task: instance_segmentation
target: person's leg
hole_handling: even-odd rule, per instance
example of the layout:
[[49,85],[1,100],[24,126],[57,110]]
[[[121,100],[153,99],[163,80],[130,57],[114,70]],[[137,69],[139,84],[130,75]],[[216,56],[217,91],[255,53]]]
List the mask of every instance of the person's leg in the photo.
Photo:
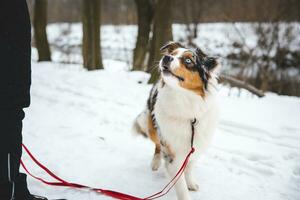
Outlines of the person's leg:
[[29,106],[30,102],[31,68],[31,30],[30,19],[26,0],[0,0],[0,87],[0,200],[9,200],[14,196],[16,200],[30,200],[47,199],[45,198],[39,198],[29,194],[26,181],[26,175],[19,173],[20,160],[22,151],[21,147],[22,139],[22,120],[24,117],[24,113],[22,109]]
[[31,196],[27,188],[26,178],[26,174],[19,173],[20,161],[21,156],[22,152],[21,146],[22,142],[22,121],[24,117],[24,113],[22,109],[13,109],[5,110],[1,109],[0,112],[0,170],[0,199],[6,200],[7,199],[24,200],[31,199]]

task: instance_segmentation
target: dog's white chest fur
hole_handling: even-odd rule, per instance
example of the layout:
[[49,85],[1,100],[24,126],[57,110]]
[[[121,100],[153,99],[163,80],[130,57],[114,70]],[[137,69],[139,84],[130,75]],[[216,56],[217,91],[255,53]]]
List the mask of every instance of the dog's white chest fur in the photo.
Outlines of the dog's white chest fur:
[[155,105],[154,112],[159,130],[162,137],[170,146],[176,155],[180,157],[184,156],[190,149],[192,133],[191,126],[191,121],[196,118],[197,122],[195,126],[195,131],[194,146],[198,155],[206,148],[210,141],[218,120],[218,107],[216,98],[216,94],[212,93],[208,94],[204,99],[200,96],[189,91],[175,89],[165,85],[164,87],[159,87],[158,92],[157,101]]

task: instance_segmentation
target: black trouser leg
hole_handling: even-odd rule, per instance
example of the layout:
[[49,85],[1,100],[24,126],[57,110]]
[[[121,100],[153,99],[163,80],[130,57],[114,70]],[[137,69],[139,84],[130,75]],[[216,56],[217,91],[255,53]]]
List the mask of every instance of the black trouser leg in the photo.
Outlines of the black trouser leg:
[[0,173],[0,200],[8,200],[12,199],[19,200],[25,200],[30,199],[30,195],[28,189],[27,190],[26,175],[19,172],[20,160],[22,153],[22,146],[21,148],[22,140],[22,121],[24,117],[24,113],[22,109],[11,109],[7,110],[0,110]]

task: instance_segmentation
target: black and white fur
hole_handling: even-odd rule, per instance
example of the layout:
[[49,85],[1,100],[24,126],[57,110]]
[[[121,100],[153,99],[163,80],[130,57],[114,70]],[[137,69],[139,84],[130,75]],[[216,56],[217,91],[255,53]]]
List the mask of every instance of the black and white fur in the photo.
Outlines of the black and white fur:
[[[147,122],[148,116],[151,116],[159,137],[162,148],[162,152],[154,155],[152,162],[152,169],[157,169],[161,163],[161,154],[162,154],[165,161],[165,166],[167,170],[169,177],[173,178],[181,166],[186,156],[190,150],[191,140],[191,121],[196,118],[194,145],[196,151],[192,156],[183,175],[178,181],[175,187],[178,200],[191,200],[188,190],[196,191],[200,188],[192,174],[193,166],[198,158],[208,146],[210,142],[216,127],[218,119],[217,86],[217,82],[218,66],[205,66],[205,61],[209,64],[209,61],[205,60],[206,54],[201,55],[199,51],[196,55],[199,62],[202,58],[202,63],[198,63],[200,65],[198,70],[202,71],[206,73],[206,77],[201,77],[202,81],[206,82],[204,89],[205,93],[203,97],[193,92],[180,86],[180,78],[163,73],[164,68],[163,63],[163,57],[160,62],[159,66],[161,73],[161,78],[153,87],[150,94],[147,107],[136,119],[134,127],[139,132],[147,135],[149,126]],[[169,55],[174,49],[168,50],[167,55],[173,57],[169,67],[171,71],[179,67],[181,57],[183,53],[190,50],[177,43],[173,43],[173,49],[175,45],[177,55]],[[172,151],[172,155],[170,155],[170,148]],[[200,77],[202,72],[199,72]],[[212,59],[208,57],[206,59]]]

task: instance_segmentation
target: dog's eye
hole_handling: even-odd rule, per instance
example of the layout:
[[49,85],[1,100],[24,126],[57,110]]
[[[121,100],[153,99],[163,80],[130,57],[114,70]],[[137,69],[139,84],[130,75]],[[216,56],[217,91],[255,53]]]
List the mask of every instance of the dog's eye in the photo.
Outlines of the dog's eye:
[[185,63],[190,64],[192,63],[192,60],[188,58],[186,60],[185,58]]

